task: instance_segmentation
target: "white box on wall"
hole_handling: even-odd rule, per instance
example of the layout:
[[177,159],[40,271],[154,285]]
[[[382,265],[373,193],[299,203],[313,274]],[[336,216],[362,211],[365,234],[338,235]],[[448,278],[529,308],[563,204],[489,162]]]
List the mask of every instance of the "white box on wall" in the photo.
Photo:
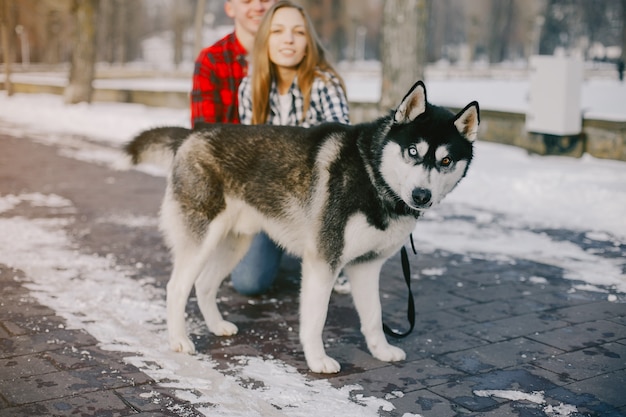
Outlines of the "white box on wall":
[[530,73],[529,104],[526,116],[526,128],[528,132],[565,136],[578,134],[582,131],[581,92],[583,77],[583,63],[579,58],[571,57],[537,55],[530,58]]

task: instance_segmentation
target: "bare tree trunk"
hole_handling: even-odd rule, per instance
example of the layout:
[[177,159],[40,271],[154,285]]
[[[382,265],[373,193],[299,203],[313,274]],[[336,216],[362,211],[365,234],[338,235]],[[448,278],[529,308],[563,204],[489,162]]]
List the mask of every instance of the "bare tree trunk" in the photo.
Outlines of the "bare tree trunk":
[[9,96],[13,95],[13,85],[11,79],[11,66],[13,59],[13,52],[12,43],[10,39],[10,28],[13,27],[11,11],[11,2],[7,0],[0,0],[0,35],[2,39],[2,50],[4,61],[4,69],[5,75],[4,88]]
[[172,3],[174,8],[173,13],[173,31],[174,35],[173,44],[173,51],[174,55],[173,58],[175,66],[178,67],[181,63],[183,59],[184,35],[187,23],[187,10],[186,3],[180,2]]
[[115,14],[116,18],[116,35],[115,63],[124,64],[127,60],[127,34],[128,30],[127,21],[127,14],[128,4],[127,0],[116,1],[115,7],[116,6]]
[[501,62],[506,58],[506,52],[510,44],[510,41],[515,4],[513,0],[492,0],[491,9],[491,14],[489,48],[489,56],[491,64]]
[[101,62],[114,63],[114,38],[113,40],[114,32],[114,9],[113,0],[100,0],[98,15],[98,20],[97,43],[98,47],[96,60]]
[[68,85],[65,90],[64,95],[64,100],[66,104],[74,104],[82,102],[90,103],[92,99],[93,89],[92,83],[94,78],[95,68],[96,46],[96,17],[98,0],[74,0],[74,12],[76,16],[77,26],[75,34],[76,42],[73,52]]
[[622,25],[621,48],[621,60],[622,62],[626,62],[626,0],[621,0],[622,16]]
[[397,106],[408,90],[415,82],[424,78],[424,71],[426,64],[426,57],[428,9],[428,0],[386,0],[384,4],[381,50],[382,66],[382,77],[380,109],[385,112]]
[[194,48],[193,55],[194,59],[204,46],[203,41],[202,31],[203,27],[206,4],[206,0],[198,0],[196,7],[195,13],[194,26]]

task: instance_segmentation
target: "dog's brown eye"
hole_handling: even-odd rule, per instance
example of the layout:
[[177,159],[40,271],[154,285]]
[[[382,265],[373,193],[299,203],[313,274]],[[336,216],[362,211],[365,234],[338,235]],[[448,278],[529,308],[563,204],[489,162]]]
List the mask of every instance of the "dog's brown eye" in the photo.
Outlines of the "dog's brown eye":
[[447,157],[444,157],[441,162],[441,165],[445,167],[449,166],[452,162],[451,158]]

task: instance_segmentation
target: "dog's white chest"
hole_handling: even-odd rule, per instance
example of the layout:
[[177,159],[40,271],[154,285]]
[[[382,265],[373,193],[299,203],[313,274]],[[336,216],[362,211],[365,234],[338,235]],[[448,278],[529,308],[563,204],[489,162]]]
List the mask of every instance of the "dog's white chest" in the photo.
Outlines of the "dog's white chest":
[[362,213],[357,213],[349,218],[345,229],[344,242],[343,260],[347,262],[366,254],[374,252],[384,256],[390,256],[397,251],[399,246],[403,244],[415,226],[416,220],[409,217],[403,218],[392,222],[387,229],[383,230],[378,229],[368,223],[366,218]]

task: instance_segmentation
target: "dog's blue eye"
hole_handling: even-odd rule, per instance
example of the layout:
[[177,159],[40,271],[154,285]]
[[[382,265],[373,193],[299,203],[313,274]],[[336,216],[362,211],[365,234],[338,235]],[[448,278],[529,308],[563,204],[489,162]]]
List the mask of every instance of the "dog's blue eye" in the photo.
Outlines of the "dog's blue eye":
[[408,152],[410,156],[414,157],[418,155],[418,154],[417,150],[415,146],[411,146],[408,148]]

